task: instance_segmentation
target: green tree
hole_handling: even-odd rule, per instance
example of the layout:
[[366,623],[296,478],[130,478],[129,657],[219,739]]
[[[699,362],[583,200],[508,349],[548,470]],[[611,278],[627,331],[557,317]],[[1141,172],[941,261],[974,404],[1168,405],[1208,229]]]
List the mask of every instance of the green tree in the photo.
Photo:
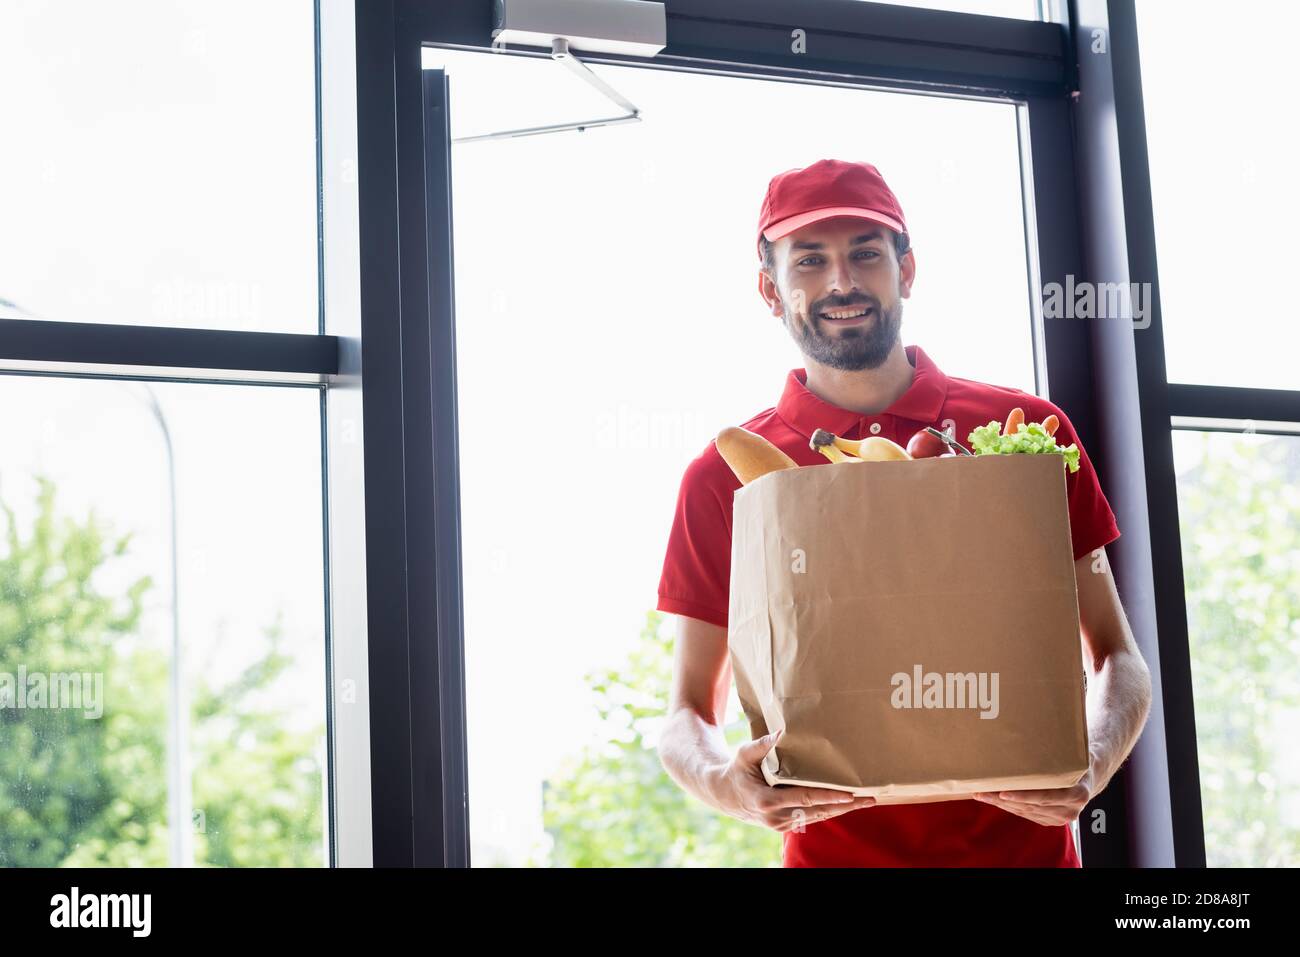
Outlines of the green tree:
[[[143,598],[153,583],[147,575],[131,583],[121,596],[105,594],[96,581],[97,571],[127,554],[131,535],[114,538],[92,511],[85,523],[56,518],[54,483],[38,476],[37,511],[30,536],[21,536],[12,508],[0,501],[8,521],[7,552],[0,560],[0,673],[79,673],[103,676],[103,714],[97,718],[70,708],[0,709],[0,866],[148,866],[169,864],[166,777],[168,662],[166,654],[139,635]],[[322,864],[321,764],[316,751],[322,728],[291,732],[284,715],[273,707],[275,684],[291,660],[280,648],[280,622],[267,631],[268,651],[232,681],[218,687],[201,675],[192,694],[191,739],[195,807],[203,812],[205,828],[195,836],[196,864],[215,865],[309,866]]]
[[[590,672],[586,677],[599,716],[602,742],[567,760],[544,785],[544,825],[552,843],[548,860],[533,860],[534,864],[570,867],[607,866],[779,866],[781,862],[781,834],[722,815],[688,795],[665,773],[653,743],[664,720],[673,659],[672,619],[652,610],[625,667]],[[724,731],[732,748],[749,738],[749,726],[736,706]]]
[[287,715],[269,705],[269,692],[295,660],[281,650],[283,628],[279,621],[265,632],[269,650],[233,680],[218,689],[201,682],[193,705],[195,766],[201,769],[194,782],[194,805],[205,815],[205,829],[196,836],[196,858],[220,866],[321,866],[323,862],[323,771],[317,749],[323,742],[323,727],[318,725],[304,731],[292,731]]
[[1288,819],[1284,802],[1300,803],[1300,780],[1286,781],[1283,761],[1293,752],[1291,740],[1300,700],[1300,485],[1297,481],[1297,438],[1268,439],[1262,436],[1201,433],[1180,438],[1180,451],[1199,452],[1199,465],[1180,478],[1179,502],[1207,856],[1210,866],[1295,866],[1300,863],[1300,830],[1294,810]]
[[[122,793],[133,789],[147,792],[150,767],[162,759],[162,752],[149,737],[131,733],[130,717],[105,711],[101,719],[87,719],[81,710],[49,708],[20,710],[11,702],[0,711],[0,865],[54,867],[66,860],[85,836],[115,818],[121,831],[149,843],[152,802],[128,802]],[[121,556],[129,545],[129,536],[109,542],[93,514],[84,526],[55,523],[53,482],[39,479],[38,510],[29,540],[21,541],[13,510],[6,504],[8,554],[0,561],[0,670],[13,675],[19,671],[110,675],[130,674],[139,649],[131,648],[149,578],[134,581],[120,600],[103,595],[93,585],[90,578],[108,555]],[[133,780],[132,771],[145,772]]]

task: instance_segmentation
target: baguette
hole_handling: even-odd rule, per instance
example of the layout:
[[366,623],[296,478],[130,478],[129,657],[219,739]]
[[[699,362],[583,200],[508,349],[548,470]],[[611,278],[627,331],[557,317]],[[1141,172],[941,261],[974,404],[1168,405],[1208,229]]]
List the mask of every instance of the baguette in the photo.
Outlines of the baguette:
[[765,438],[741,427],[726,427],[714,439],[717,449],[742,485],[747,485],[763,475],[777,470],[797,467],[796,463],[786,454]]

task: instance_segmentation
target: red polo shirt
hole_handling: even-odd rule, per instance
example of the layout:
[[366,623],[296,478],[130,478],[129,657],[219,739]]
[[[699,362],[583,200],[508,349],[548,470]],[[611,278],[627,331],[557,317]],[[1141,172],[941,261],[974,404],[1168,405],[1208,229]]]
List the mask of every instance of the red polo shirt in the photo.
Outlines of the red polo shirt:
[[[1044,398],[1015,389],[944,375],[919,346],[904,347],[915,372],[911,386],[886,411],[866,416],[829,404],[806,389],[806,369],[791,370],[778,404],[741,424],[771,441],[802,466],[829,463],[808,444],[817,427],[851,439],[880,434],[904,446],[916,431],[928,425],[942,429],[955,422],[955,434],[962,443],[975,427],[1004,420],[1013,407],[1022,407],[1028,422],[1040,421],[1054,413],[1061,423],[1055,437],[1062,446],[1079,445],[1079,471],[1066,474],[1068,509],[1075,560],[1117,539],[1120,533],[1089,458],[1064,411]],[[974,799],[864,808],[807,826],[803,833],[783,833],[784,866],[891,866],[1080,867],[1070,825],[1046,827]],[[688,465],[681,484],[658,592],[658,609],[727,627],[729,600],[732,500],[739,483],[712,443]]]

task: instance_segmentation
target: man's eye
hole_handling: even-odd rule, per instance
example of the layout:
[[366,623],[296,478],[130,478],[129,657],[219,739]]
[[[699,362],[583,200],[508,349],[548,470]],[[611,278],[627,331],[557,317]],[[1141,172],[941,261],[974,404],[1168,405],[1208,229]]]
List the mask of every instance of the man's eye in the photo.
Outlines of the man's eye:
[[[821,257],[817,256],[808,256],[798,261],[796,265],[801,266],[811,264],[815,264],[815,261],[820,261]],[[863,250],[854,255],[859,255],[865,258],[869,257],[872,259],[879,258],[880,254],[876,251],[872,250]]]

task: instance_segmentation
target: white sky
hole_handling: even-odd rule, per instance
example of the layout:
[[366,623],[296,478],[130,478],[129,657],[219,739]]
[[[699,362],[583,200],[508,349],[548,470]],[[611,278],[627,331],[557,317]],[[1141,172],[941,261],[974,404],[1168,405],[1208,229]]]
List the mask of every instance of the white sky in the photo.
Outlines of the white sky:
[[310,332],[318,329],[316,281],[314,63],[311,0],[213,2],[140,0],[127,4],[78,0],[4,0],[0,7],[0,294],[41,319]]
[[[799,354],[756,294],[754,236],[758,205],[771,174],[827,156],[867,159],[880,168],[900,198],[915,244],[919,276],[904,313],[904,342],[921,344],[947,373],[1033,390],[1015,110],[998,104],[600,66],[594,70],[643,109],[641,124],[455,147],[454,184],[472,820],[477,861],[516,860],[540,837],[541,780],[588,739],[594,717],[582,674],[623,661],[651,609],[681,471],[719,429],[772,405]],[[307,1],[59,3],[6,0],[0,18],[0,294],[39,318],[307,332],[317,329],[311,4]],[[1268,6],[1278,29],[1244,35],[1261,17],[1215,17],[1214,72],[1206,72],[1200,35],[1178,30],[1171,4],[1139,6],[1170,377],[1236,385],[1292,386],[1297,327],[1277,284],[1292,246],[1276,227],[1298,204],[1286,158],[1295,153],[1295,122],[1260,123],[1240,102],[1285,88],[1280,45],[1295,26],[1294,7]],[[156,385],[176,438],[182,502],[184,632],[197,644],[228,649],[228,666],[254,652],[260,628],[282,607],[309,687],[321,638],[319,418],[312,390]],[[148,627],[166,630],[166,516],[160,439],[133,386],[0,376],[1,496],[20,505],[39,466],[58,479],[63,509],[82,516],[89,508],[138,533],[137,562],[160,581]],[[554,62],[431,50],[425,64],[450,70],[455,134],[611,114],[614,108]],[[1032,17],[1033,2],[1009,2],[949,7]],[[1177,5],[1198,32],[1217,4]],[[1230,292],[1206,296],[1206,274]]]
[[950,10],[949,11],[1034,20],[1039,19],[1036,0],[879,0],[893,5]]
[[1260,0],[1228,6],[1203,0],[1175,4],[1145,0],[1137,4],[1145,111],[1157,239],[1167,368],[1170,381],[1294,390],[1300,383],[1295,364],[1300,352],[1300,324],[1289,283],[1299,246],[1293,226],[1300,211],[1300,185],[1293,160],[1300,148],[1300,124],[1287,92],[1294,84],[1294,56],[1290,41],[1300,27],[1300,4]]

